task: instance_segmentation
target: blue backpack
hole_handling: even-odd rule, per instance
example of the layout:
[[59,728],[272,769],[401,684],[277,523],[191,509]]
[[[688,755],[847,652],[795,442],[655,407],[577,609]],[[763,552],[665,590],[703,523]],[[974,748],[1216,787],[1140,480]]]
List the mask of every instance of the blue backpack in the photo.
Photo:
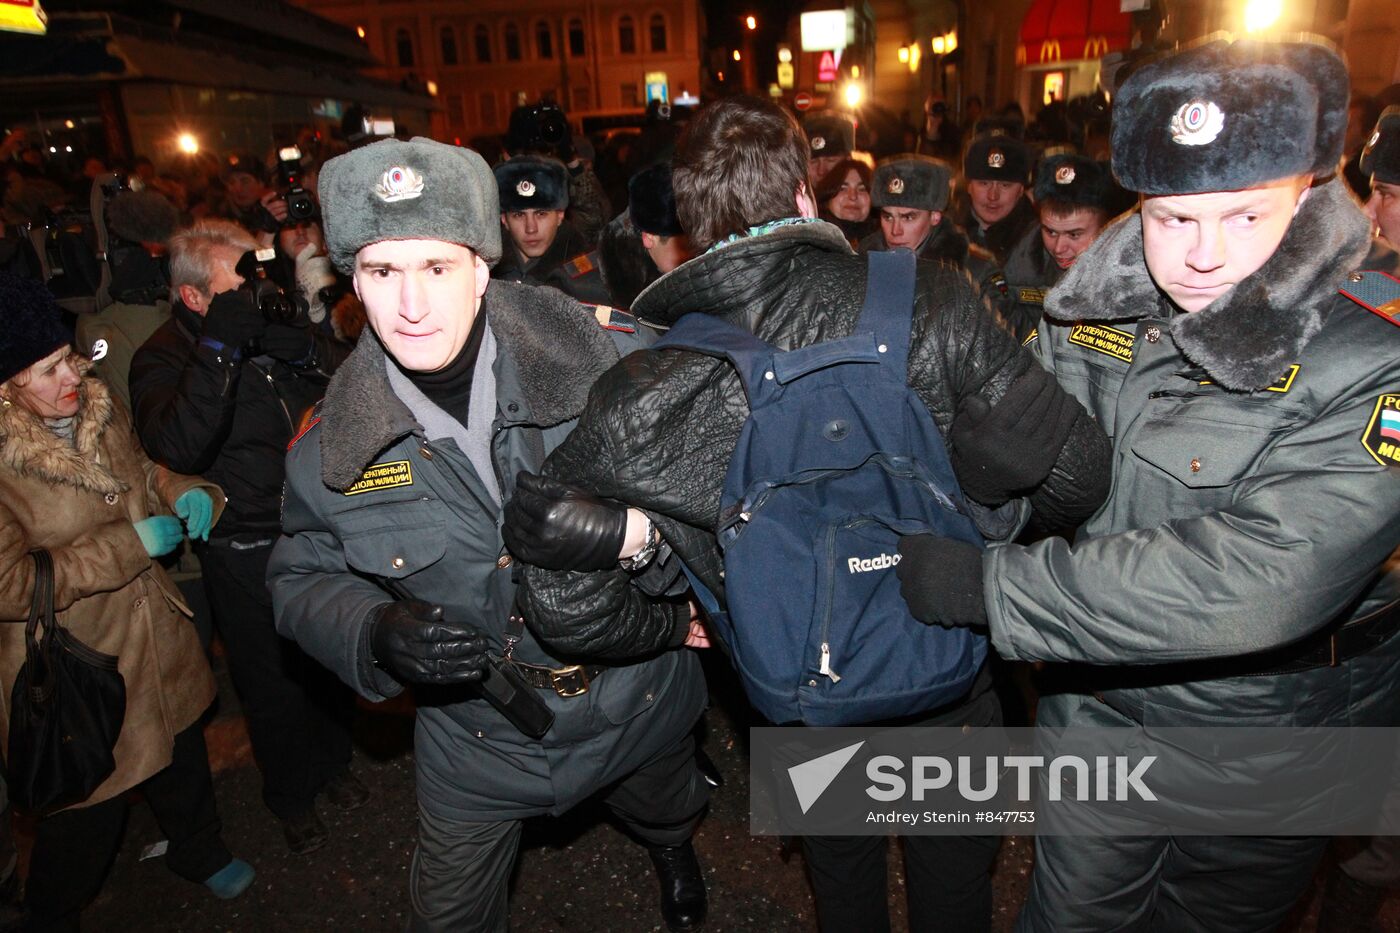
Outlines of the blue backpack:
[[751,408],[725,477],[717,535],[722,550],[727,611],[687,568],[687,575],[759,712],[772,722],[830,726],[857,724],[917,714],[953,701],[966,694],[987,653],[986,638],[969,630],[927,625],[911,617],[895,573],[900,535],[926,532],[983,546],[983,539],[965,510],[941,435],[920,398],[906,385],[916,263],[912,252],[869,253],[867,292],[854,335],[789,351],[776,350],[750,333],[703,312],[684,315],[654,349],[684,349],[729,360],[739,373]]

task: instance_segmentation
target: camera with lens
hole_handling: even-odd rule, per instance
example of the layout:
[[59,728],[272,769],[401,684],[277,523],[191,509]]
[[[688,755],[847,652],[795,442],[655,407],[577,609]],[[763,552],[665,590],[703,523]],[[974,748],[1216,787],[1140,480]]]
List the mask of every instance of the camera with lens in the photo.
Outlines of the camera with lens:
[[507,146],[511,154],[540,153],[555,155],[566,161],[572,158],[573,153],[571,129],[563,111],[557,104],[544,102],[537,104],[517,107],[511,114],[506,140]]
[[302,170],[300,149],[295,146],[279,148],[276,174],[280,196],[286,201],[288,213],[287,222],[292,224],[314,219],[317,214],[317,207],[312,194],[301,185],[300,179]]
[[245,280],[239,290],[248,294],[253,304],[269,324],[304,326],[310,324],[308,302],[294,290],[289,294],[279,287],[269,272],[269,265],[274,261],[276,254],[272,247],[246,251],[235,266],[235,272]]

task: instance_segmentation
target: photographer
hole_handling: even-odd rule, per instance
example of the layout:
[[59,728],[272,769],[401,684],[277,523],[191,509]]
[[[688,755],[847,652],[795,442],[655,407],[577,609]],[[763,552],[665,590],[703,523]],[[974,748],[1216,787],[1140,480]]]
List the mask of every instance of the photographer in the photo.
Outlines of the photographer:
[[569,219],[589,247],[596,243],[605,224],[612,215],[611,206],[599,180],[590,166],[576,152],[570,127],[562,110],[554,103],[519,106],[512,112],[504,141],[507,159],[524,155],[539,155],[558,159],[567,168]]
[[229,222],[206,220],[175,235],[170,243],[172,318],[135,353],[129,379],[136,427],[147,453],[174,470],[203,475],[225,489],[229,502],[221,520],[197,551],[216,626],[226,646],[229,669],[246,717],[253,750],[263,774],[263,799],[282,822],[289,849],[298,854],[324,844],[327,832],[313,806],[320,790],[341,810],[363,805],[370,794],[349,772],[351,696],[336,680],[275,632],[265,577],[266,565],[278,533],[285,450],[303,413],[322,397],[330,373],[343,355],[337,344],[312,332],[303,307],[295,319],[276,312],[279,291],[243,256],[255,245],[247,233]]

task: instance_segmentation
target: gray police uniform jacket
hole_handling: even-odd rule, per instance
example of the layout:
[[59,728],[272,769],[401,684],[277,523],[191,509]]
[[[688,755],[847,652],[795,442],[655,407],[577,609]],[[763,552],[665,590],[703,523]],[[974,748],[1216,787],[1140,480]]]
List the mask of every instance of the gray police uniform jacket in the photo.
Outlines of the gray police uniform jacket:
[[[466,429],[420,395],[386,357],[380,343],[368,332],[332,381],[318,415],[289,448],[282,537],[275,548],[267,573],[279,630],[365,697],[376,702],[401,692],[403,686],[371,662],[368,624],[376,607],[392,599],[389,586],[408,597],[443,604],[445,617],[485,630],[499,653],[515,591],[514,568],[500,536],[502,501],[509,499],[518,470],[538,471],[545,457],[571,429],[595,378],[619,359],[618,347],[635,350],[643,344],[617,315],[602,324],[574,301],[547,289],[493,281],[480,306],[487,319]],[[537,691],[555,713],[554,725],[540,742],[527,739],[483,701],[448,690],[420,691],[415,741],[419,804],[435,815],[455,820],[488,821],[562,812],[602,787],[638,769],[689,732],[707,701],[703,677],[693,651],[667,650],[602,671],[586,694],[566,699],[549,690]],[[521,661],[557,668],[577,660],[551,657],[528,631],[514,654]]]
[[[1008,659],[1097,664],[1073,672],[1079,723],[1094,710],[1146,725],[1394,725],[1400,692],[1400,636],[1336,667],[1273,675],[1266,673],[1345,623],[1392,605],[1400,590],[1400,450],[1380,434],[1382,411],[1400,411],[1400,329],[1343,294],[1368,250],[1368,223],[1333,180],[1310,193],[1273,258],[1214,305],[1194,314],[1179,313],[1161,298],[1143,263],[1141,217],[1135,212],[1109,227],[1048,297],[1045,321],[1030,346],[1108,432],[1114,446],[1113,491],[1072,545],[1061,539],[990,550],[983,570],[990,629],[995,648]],[[1042,701],[1043,721],[1052,726],[1072,701]]]

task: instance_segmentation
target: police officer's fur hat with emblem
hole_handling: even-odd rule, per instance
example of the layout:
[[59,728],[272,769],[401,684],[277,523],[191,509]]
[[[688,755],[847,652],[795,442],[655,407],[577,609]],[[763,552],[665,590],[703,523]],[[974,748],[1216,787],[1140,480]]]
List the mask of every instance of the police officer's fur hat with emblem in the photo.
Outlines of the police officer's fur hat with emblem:
[[328,160],[321,168],[318,185],[325,239],[332,261],[343,273],[353,272],[355,254],[366,245],[390,239],[429,239],[465,245],[491,266],[501,258],[500,222],[495,179],[482,156],[471,150],[419,137],[406,142],[394,139],[383,140]]
[[1029,175],[1031,158],[1029,151],[1023,142],[1006,133],[993,131],[976,137],[969,146],[964,157],[964,177],[969,180],[1005,181],[1026,184]]
[[876,209],[887,207],[903,207],[921,210],[944,211],[948,205],[953,169],[947,162],[921,155],[905,154],[881,162],[875,170],[871,185],[872,206]]
[[1362,174],[1378,182],[1389,184],[1400,184],[1400,105],[1387,107],[1382,113],[1362,152],[1359,165]]
[[1069,205],[1111,210],[1111,179],[1106,165],[1088,157],[1069,152],[1044,157],[1037,168],[1034,185],[1033,196],[1037,204],[1053,201]]
[[1326,40],[1262,41],[1221,37],[1145,62],[1125,79],[1114,102],[1111,138],[1113,171],[1124,188],[1152,196],[1242,190],[1282,178],[1310,173],[1325,177],[1335,171],[1341,153],[1347,120],[1349,81],[1344,63]]
[[649,233],[655,236],[676,236],[684,233],[677,214],[672,183],[672,171],[669,162],[659,162],[636,173],[628,182],[628,212],[632,226],[638,231]]
[[849,116],[832,111],[823,111],[808,116],[803,122],[803,129],[808,139],[810,158],[845,156],[854,150],[854,126]]
[[551,210],[565,210],[569,204],[568,174],[565,166],[556,160],[534,156],[518,156],[498,164],[494,169],[502,211]]

